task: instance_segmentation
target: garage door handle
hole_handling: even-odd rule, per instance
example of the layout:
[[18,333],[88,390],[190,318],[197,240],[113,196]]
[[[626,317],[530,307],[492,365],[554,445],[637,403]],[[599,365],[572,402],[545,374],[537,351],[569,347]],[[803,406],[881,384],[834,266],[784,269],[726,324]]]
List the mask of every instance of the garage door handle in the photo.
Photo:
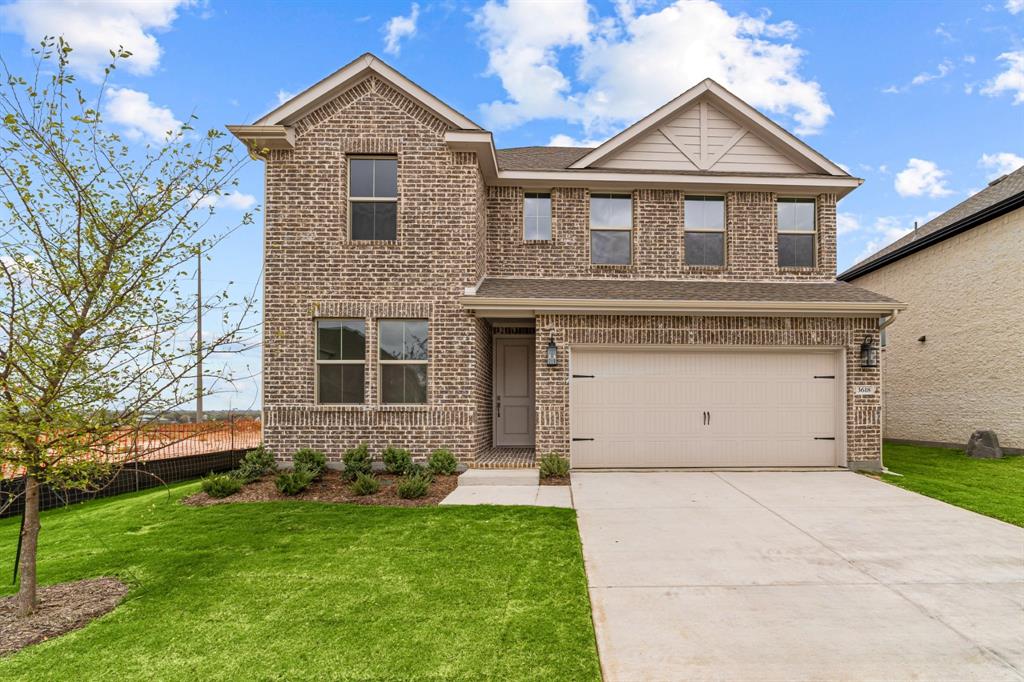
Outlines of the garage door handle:
[[817,379],[835,379],[835,375],[816,375],[812,378]]
[[815,440],[823,440],[834,441],[836,437],[814,437]]
[[584,441],[594,441],[594,438],[572,438],[571,440],[575,442]]
[[573,373],[572,378],[595,378],[595,376],[593,375],[579,374],[574,374]]

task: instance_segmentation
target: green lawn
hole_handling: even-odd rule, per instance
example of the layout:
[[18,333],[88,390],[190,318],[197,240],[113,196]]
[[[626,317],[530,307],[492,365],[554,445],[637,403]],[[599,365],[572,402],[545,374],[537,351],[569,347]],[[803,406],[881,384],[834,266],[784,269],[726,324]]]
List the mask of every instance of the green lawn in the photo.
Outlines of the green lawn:
[[[163,490],[103,500],[43,514],[39,579],[45,584],[112,574],[131,584],[132,591],[115,611],[83,629],[0,660],[0,679],[47,680],[137,679],[600,680],[600,675],[579,539],[573,510],[505,507],[392,508],[295,502],[185,507],[175,501],[198,488],[194,482]],[[16,518],[0,521],[0,572],[9,577],[17,530]],[[0,595],[14,590],[6,579]]]
[[1024,527],[1024,456],[1009,456],[1000,460],[981,460],[968,458],[963,451],[905,445],[885,444],[883,462],[887,468],[904,476],[883,475],[884,481],[983,514]]

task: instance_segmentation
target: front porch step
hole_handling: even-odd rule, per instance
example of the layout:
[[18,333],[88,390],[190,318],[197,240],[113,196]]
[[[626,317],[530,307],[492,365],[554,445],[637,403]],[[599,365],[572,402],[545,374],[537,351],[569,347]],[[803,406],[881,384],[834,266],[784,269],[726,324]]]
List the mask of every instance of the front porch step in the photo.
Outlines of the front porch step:
[[535,469],[469,469],[460,475],[458,479],[458,486],[539,486],[539,470]]

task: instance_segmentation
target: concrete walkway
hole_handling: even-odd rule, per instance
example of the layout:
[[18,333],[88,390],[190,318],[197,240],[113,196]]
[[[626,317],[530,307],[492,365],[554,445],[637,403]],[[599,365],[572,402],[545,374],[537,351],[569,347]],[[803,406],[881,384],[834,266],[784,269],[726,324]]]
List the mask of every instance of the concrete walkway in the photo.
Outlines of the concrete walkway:
[[605,680],[987,680],[1024,680],[1024,530],[848,472],[713,472],[573,473],[572,482]]
[[440,505],[510,505],[543,506],[571,508],[572,503],[570,486],[541,486],[538,469],[512,469],[502,470],[470,469],[459,476],[458,487],[442,501]]

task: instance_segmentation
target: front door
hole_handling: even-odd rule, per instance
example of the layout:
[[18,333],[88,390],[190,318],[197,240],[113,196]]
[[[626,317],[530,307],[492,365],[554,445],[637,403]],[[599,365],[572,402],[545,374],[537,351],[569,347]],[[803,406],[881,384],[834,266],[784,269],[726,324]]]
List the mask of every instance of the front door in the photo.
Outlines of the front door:
[[494,447],[534,447],[535,420],[534,388],[535,380],[535,344],[533,336],[495,337],[494,346]]

